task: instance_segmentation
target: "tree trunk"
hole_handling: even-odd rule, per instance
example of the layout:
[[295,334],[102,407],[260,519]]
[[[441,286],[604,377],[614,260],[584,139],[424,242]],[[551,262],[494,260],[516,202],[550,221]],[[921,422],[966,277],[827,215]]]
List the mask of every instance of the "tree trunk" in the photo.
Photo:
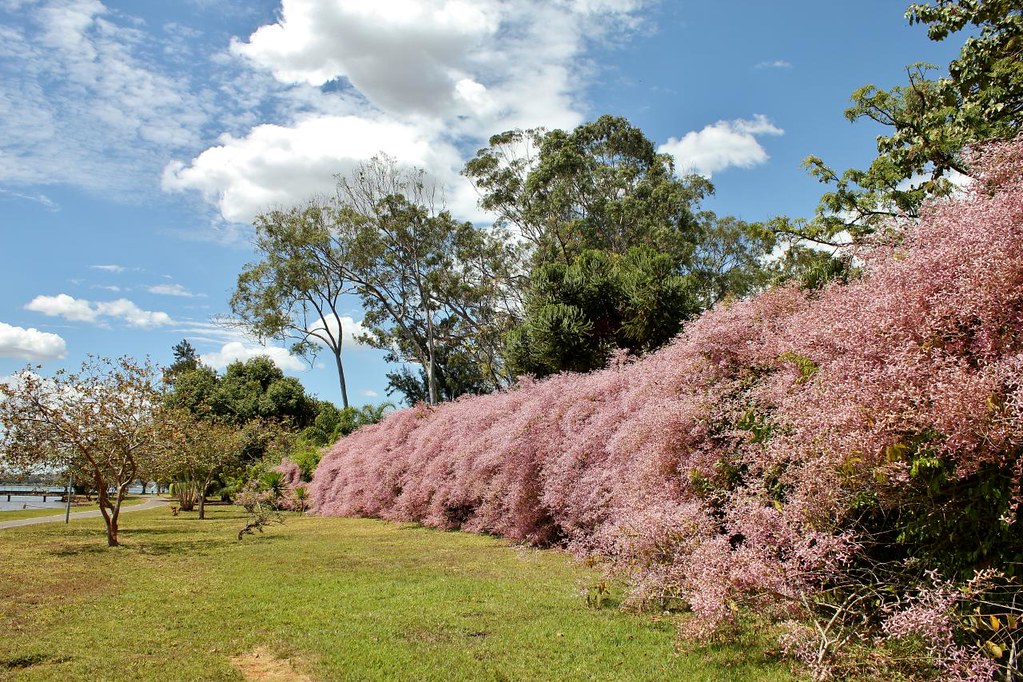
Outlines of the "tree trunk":
[[426,368],[428,395],[428,404],[432,406],[438,403],[435,374],[435,368],[433,358],[431,357]]
[[[111,516],[111,521],[108,530],[108,546],[115,546],[119,545],[118,537],[118,525],[120,509],[129,484],[127,481],[122,484],[118,485],[116,496]],[[111,545],[111,533],[113,540]]]
[[342,362],[340,348],[339,348],[335,355],[336,364],[338,373],[342,400],[343,408],[348,408],[349,404],[346,385],[346,381]]
[[118,529],[119,503],[111,514],[107,526],[107,532],[108,546],[111,547],[119,546],[118,535]]
[[212,478],[212,474],[203,481],[200,491],[199,489],[199,507],[198,520],[205,520],[205,494]]
[[428,305],[423,305],[426,314],[428,363],[426,369],[428,387],[428,400],[430,405],[435,405],[439,403],[436,376],[435,348],[434,331],[432,320],[432,312]]
[[118,546],[118,536],[117,520],[120,504],[120,496],[119,494],[116,506],[111,503],[107,486],[105,481],[97,480],[98,492],[98,504],[106,526],[108,547],[113,547]]

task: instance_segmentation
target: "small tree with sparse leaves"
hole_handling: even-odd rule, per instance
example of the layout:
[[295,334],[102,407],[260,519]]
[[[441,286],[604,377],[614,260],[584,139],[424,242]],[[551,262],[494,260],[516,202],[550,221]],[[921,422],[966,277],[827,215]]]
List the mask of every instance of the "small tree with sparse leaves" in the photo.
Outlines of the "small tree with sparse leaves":
[[158,435],[154,414],[158,399],[159,372],[150,362],[124,357],[115,360],[90,356],[77,372],[59,371],[49,378],[41,376],[32,368],[23,369],[9,382],[0,384],[0,460],[5,468],[25,470],[38,469],[71,470],[77,480],[89,480],[97,491],[99,507],[106,525],[108,545],[117,547],[119,515],[123,499],[132,483],[151,474],[159,459]]

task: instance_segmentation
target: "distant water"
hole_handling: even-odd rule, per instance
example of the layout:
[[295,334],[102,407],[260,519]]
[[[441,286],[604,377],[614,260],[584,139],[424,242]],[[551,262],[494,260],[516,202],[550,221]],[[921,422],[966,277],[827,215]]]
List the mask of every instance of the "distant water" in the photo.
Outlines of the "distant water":
[[6,495],[0,498],[0,513],[8,511],[16,511],[26,509],[63,509],[66,504],[59,501],[48,498],[47,503],[42,503],[41,498],[31,497],[20,498],[13,495],[11,503],[6,501]]
[[[0,512],[28,509],[62,509],[66,505],[57,498],[50,498],[44,503],[41,497],[28,495],[24,496],[12,495],[10,503],[7,500],[7,496],[3,494],[0,498]],[[11,491],[35,491],[44,490],[56,493],[62,493],[64,488],[60,486],[0,485],[0,490]],[[132,494],[142,494],[141,486],[134,486],[128,490]],[[146,492],[151,492],[154,488],[150,486]]]

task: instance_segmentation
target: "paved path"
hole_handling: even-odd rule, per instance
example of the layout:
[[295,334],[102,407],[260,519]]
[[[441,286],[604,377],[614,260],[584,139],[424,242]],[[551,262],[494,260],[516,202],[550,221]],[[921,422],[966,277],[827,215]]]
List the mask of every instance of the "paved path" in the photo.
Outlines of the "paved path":
[[[0,529],[12,528],[47,523],[63,522],[66,514],[60,513],[59,515],[47,516],[0,522]],[[153,498],[141,504],[122,506],[120,514],[151,509],[166,504],[168,500],[161,498]],[[99,509],[88,511],[73,512],[69,515],[72,520],[76,519],[102,517]]]

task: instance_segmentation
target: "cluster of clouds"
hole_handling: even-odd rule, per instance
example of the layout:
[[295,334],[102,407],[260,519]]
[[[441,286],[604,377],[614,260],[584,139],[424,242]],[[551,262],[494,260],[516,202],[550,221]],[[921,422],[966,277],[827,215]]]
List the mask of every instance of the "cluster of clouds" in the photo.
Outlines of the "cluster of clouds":
[[699,174],[709,179],[715,173],[730,167],[748,168],[767,162],[768,156],[756,137],[760,135],[780,135],[785,132],[773,124],[764,115],[755,115],[752,120],[719,121],[698,131],[689,132],[680,139],[673,137],[659,147],[659,151],[674,156],[678,172]]
[[[296,372],[310,369],[305,360],[292,356],[286,348],[261,342],[248,336],[238,326],[227,323],[176,319],[166,312],[145,309],[127,298],[97,301],[62,293],[55,295],[37,295],[22,309],[71,323],[78,323],[105,328],[119,327],[143,330],[161,330],[167,334],[184,335],[195,343],[216,348],[201,356],[205,364],[220,370],[235,361],[244,361],[259,355],[269,356],[281,369]],[[0,322],[0,358],[12,358],[34,361],[56,360],[67,357],[67,342],[57,334]],[[335,339],[342,334],[345,350],[363,347],[358,338],[367,332],[360,322],[350,315],[343,315],[340,320],[320,321],[309,328],[311,332],[328,329]],[[177,283],[165,282],[138,288],[155,295],[182,298],[206,297]],[[133,268],[118,264],[91,264],[88,269],[116,275],[131,271],[144,272],[141,268]],[[100,286],[104,289],[121,290],[118,286]]]
[[63,318],[68,321],[105,324],[107,319],[122,321],[131,327],[149,329],[173,324],[172,318],[165,312],[144,310],[132,301],[124,298],[108,301],[96,302],[62,293],[55,296],[38,295],[25,305],[26,310],[41,313],[47,316]]
[[[61,293],[55,296],[38,295],[23,307],[27,310],[63,320],[106,327],[116,320],[132,328],[145,329],[163,328],[169,333],[186,335],[194,342],[220,348],[200,355],[201,360],[210,367],[221,370],[234,361],[244,361],[260,355],[268,356],[283,370],[299,372],[310,369],[307,362],[290,354],[287,348],[270,344],[256,342],[234,326],[185,320],[175,321],[165,312],[144,310],[127,298],[110,301],[91,301]],[[61,359],[67,356],[67,343],[60,335],[0,322],[0,358],[13,358],[31,361],[40,361]],[[345,351],[363,347],[357,338],[366,332],[362,324],[351,316],[342,316],[340,322]],[[332,319],[328,324],[318,323],[311,331],[328,327],[336,337],[338,330],[338,322]]]
[[405,164],[425,168],[447,185],[447,201],[455,212],[467,218],[478,217],[475,191],[458,175],[469,148],[473,152],[490,134],[515,127],[571,127],[583,121],[582,91],[590,66],[585,57],[588,46],[605,38],[612,25],[618,33],[638,25],[642,0],[388,0],[372,3],[355,0],[283,0],[279,20],[231,43],[230,54],[296,93],[328,86],[336,96],[286,120],[260,123],[241,135],[223,135],[215,144],[188,161],[178,160],[164,168],[163,188],[170,191],[196,190],[216,205],[224,219],[243,223],[268,206],[291,203],[315,193],[332,191],[335,173],[349,173],[360,163],[382,151]]
[[[50,202],[37,188],[60,183],[127,199],[141,187],[201,195],[224,222],[245,223],[270,206],[290,204],[333,189],[335,177],[382,151],[402,163],[423,167],[447,185],[447,203],[461,218],[480,219],[474,190],[458,175],[465,160],[490,134],[514,128],[575,126],[587,118],[586,89],[600,71],[592,60],[594,48],[627,39],[643,28],[645,0],[282,0],[277,19],[225,44],[187,27],[150,25],[98,0],[0,0],[0,188],[4,194]],[[674,156],[679,171],[710,176],[731,167],[749,168],[768,160],[761,138],[784,133],[763,115],[723,121],[668,139],[659,149]],[[180,323],[164,312],[145,310],[129,299],[94,301],[63,294],[35,297],[25,309],[72,322],[168,330]],[[59,335],[0,323],[0,356],[34,359],[64,357],[67,345]],[[236,337],[219,339],[220,348],[203,359],[215,367],[262,352],[291,371],[306,366],[282,348],[267,348]],[[143,287],[148,293],[185,298],[201,296],[176,283]],[[755,68],[788,69],[789,63],[776,59]],[[123,265],[97,265],[96,269],[120,274]],[[358,322],[349,318],[349,340],[358,332]]]
[[40,331],[34,328],[26,328],[15,326],[0,322],[0,357],[7,357],[30,361],[40,361],[64,358],[67,353],[65,340],[57,334]]
[[[465,218],[479,218],[475,193],[458,174],[465,158],[493,133],[514,128],[576,126],[586,117],[586,89],[599,71],[591,58],[595,47],[626,39],[644,25],[645,10],[654,0],[313,0],[282,0],[277,20],[227,44],[180,25],[149,26],[97,0],[5,0],[0,3],[0,138],[5,162],[0,168],[0,184],[25,187],[59,183],[126,194],[140,183],[157,183],[168,192],[198,192],[227,222],[246,223],[259,211],[332,190],[335,173],[347,173],[374,154],[384,152],[407,164],[425,168],[448,185],[448,204]],[[732,166],[751,167],[768,159],[758,136],[781,134],[780,127],[755,119],[722,121],[669,140],[662,148],[676,157],[679,167],[708,175]],[[759,63],[756,68],[789,68],[789,62],[776,60]],[[3,22],[5,10],[20,21]]]
[[240,341],[230,341],[216,351],[199,355],[200,361],[204,364],[215,369],[223,369],[233,362],[240,361],[244,362],[254,357],[261,356],[268,356],[281,370],[294,371],[302,371],[308,369],[307,365],[299,359],[290,354],[286,348],[271,346],[259,346]]
[[[65,184],[97,191],[136,189],[153,166],[165,163],[168,150],[183,150],[202,144],[202,130],[212,116],[211,98],[194,87],[185,70],[167,70],[163,56],[150,51],[152,37],[137,23],[116,13],[97,0],[8,0],[0,4],[0,140],[4,163],[0,165],[0,183],[16,186]],[[4,21],[5,12],[18,21]]]
[[[593,45],[628,35],[642,23],[643,0],[388,0],[372,3],[355,0],[283,0],[279,20],[231,43],[230,53],[271,74],[278,83],[295,89],[331,87],[339,94],[335,103],[341,110],[306,112],[289,121],[259,124],[241,135],[227,135],[189,161],[177,160],[165,166],[162,186],[169,191],[198,190],[229,221],[246,222],[268,206],[290,204],[311,194],[332,191],[335,173],[348,173],[372,155],[383,152],[406,164],[425,168],[447,185],[447,202],[462,218],[479,219],[476,193],[458,174],[466,156],[492,133],[515,128],[577,126],[585,117],[584,91],[595,69],[586,56]],[[667,143],[663,150],[675,156],[680,169],[709,175],[730,166],[750,167],[768,159],[757,136],[783,132],[759,117],[751,121],[721,122]]]

